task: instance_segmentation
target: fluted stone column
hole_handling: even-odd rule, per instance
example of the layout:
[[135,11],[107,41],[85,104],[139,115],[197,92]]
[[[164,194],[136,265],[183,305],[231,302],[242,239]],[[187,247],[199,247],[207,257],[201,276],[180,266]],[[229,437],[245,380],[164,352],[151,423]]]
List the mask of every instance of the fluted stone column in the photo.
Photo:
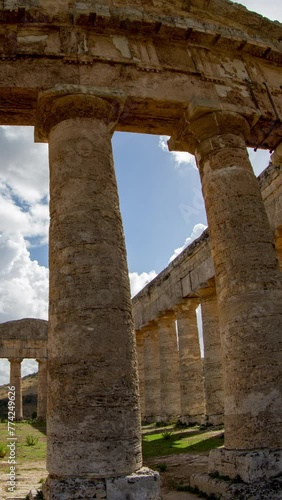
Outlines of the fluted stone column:
[[48,416],[47,469],[49,473],[45,494],[48,499],[101,498],[143,498],[158,498],[158,475],[142,469],[140,414],[138,386],[136,350],[126,253],[112,153],[111,138],[119,113],[119,103],[80,93],[80,89],[70,95],[61,89],[40,94],[39,99],[37,137],[49,141],[50,183],[50,232],[49,255],[50,279],[48,353]]
[[196,423],[203,424],[205,421],[205,396],[204,389],[203,368],[200,349],[196,311],[198,304],[198,299],[188,299],[185,304],[180,305],[176,308],[179,349],[180,371],[181,407],[181,422],[188,424]]
[[245,481],[281,474],[282,448],[282,344],[281,340],[282,322],[282,288],[281,277],[275,252],[273,237],[257,181],[251,166],[246,148],[246,140],[250,129],[246,119],[236,113],[214,112],[206,113],[205,109],[193,103],[186,117],[187,128],[181,132],[182,149],[195,153],[200,173],[208,220],[215,271],[219,316],[222,335],[225,405],[225,449],[211,453],[211,469],[233,477],[239,474]]
[[161,421],[161,407],[160,376],[160,365],[159,342],[157,324],[152,324],[142,329],[143,333],[144,353],[144,403],[145,401],[144,420],[147,422]]
[[206,410],[207,422],[214,425],[218,425],[224,423],[224,403],[223,380],[222,353],[217,299],[215,287],[208,287],[200,290],[201,300],[201,308],[203,332],[204,352],[204,380],[206,403]]
[[41,420],[46,420],[47,410],[47,359],[38,359],[38,380],[37,403],[37,418]]
[[175,321],[175,314],[171,313],[158,319],[158,330],[160,355],[161,407],[161,416],[162,420],[167,422],[179,419],[181,411],[180,404],[180,391],[179,356],[177,341]]
[[144,345],[143,334],[142,330],[138,330],[137,332],[136,330],[136,345],[137,351],[138,369],[139,389],[140,401],[141,415],[141,419],[143,419],[145,414],[144,383]]
[[23,418],[22,392],[21,364],[22,359],[18,358],[9,358],[10,366],[10,386],[15,386],[15,409],[14,407],[15,415],[15,420],[22,420]]

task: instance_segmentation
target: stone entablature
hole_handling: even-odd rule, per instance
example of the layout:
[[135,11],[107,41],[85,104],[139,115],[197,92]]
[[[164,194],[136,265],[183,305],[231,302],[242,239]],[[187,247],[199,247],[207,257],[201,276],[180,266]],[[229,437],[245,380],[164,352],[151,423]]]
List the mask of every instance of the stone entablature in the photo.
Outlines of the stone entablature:
[[19,320],[5,322],[0,324],[0,358],[26,358],[47,360],[47,354],[48,322],[44,320],[27,318]]
[[[133,299],[133,307],[136,330],[139,330],[158,317],[160,317],[168,311],[172,310],[180,304],[185,302],[187,298],[199,297],[199,291],[209,286],[210,280],[214,278],[214,267],[210,248],[209,233],[207,228],[201,236],[185,249],[155,278],[142,289]],[[278,257],[280,250],[279,235],[281,234],[282,222],[282,166],[270,164],[260,175],[258,179],[262,195],[271,226],[276,235],[277,249]]]
[[231,112],[241,111],[252,128],[250,135],[246,140],[249,146],[275,149],[281,140],[282,92],[280,85],[280,65],[282,61],[282,28],[279,22],[274,23],[254,13],[248,12],[244,7],[221,0],[210,3],[205,1],[177,2],[140,2],[140,6],[133,2],[87,2],[83,3],[48,0],[44,2],[19,2],[13,1],[5,2],[0,15],[3,32],[1,36],[0,60],[2,77],[0,85],[1,97],[0,119],[2,124],[35,125],[38,91],[58,86],[66,92],[93,92],[98,96],[119,100],[122,105],[115,130],[155,133],[171,135],[181,119],[188,105],[194,107],[195,103],[205,112],[221,109]]

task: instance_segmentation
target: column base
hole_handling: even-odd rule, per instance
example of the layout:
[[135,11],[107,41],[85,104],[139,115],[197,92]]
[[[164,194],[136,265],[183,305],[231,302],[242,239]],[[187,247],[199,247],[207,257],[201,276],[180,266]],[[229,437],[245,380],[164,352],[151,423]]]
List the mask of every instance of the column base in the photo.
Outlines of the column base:
[[227,477],[231,479],[235,479],[239,478],[246,483],[251,483],[255,481],[267,480],[278,476],[282,474],[282,449],[264,449],[248,451],[230,450],[221,447],[220,449],[212,450],[209,456],[209,474]]
[[226,500],[241,500],[252,499],[275,500],[281,500],[282,496],[282,477],[265,481],[257,481],[248,484],[238,480],[234,481],[223,478],[218,478],[208,474],[195,474],[190,477],[190,486],[196,489],[196,491],[203,493],[209,498],[220,498]]
[[158,473],[149,469],[144,467],[130,475],[112,478],[98,479],[70,478],[62,479],[49,476],[42,489],[45,500],[78,500],[83,498],[83,500],[93,500],[93,498],[100,500],[160,500],[160,478]]

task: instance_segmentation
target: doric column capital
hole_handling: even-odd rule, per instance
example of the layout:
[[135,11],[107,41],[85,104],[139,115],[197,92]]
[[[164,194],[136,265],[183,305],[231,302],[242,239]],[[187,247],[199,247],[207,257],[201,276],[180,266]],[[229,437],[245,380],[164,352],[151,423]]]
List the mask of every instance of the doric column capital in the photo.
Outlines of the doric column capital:
[[89,92],[85,93],[79,86],[66,87],[40,92],[38,97],[37,114],[37,120],[35,128],[35,138],[37,142],[48,142],[50,131],[58,124],[69,119],[96,119],[104,123],[108,132],[113,133],[122,108],[123,99],[120,97],[115,99],[105,96],[94,95]]
[[21,363],[23,360],[23,358],[8,358],[8,360],[11,364],[13,363],[17,363],[21,364]]
[[40,359],[36,359],[37,363],[40,364],[47,364],[47,359],[45,358],[38,358]]
[[169,141],[169,147],[170,151],[185,151],[196,155],[205,153],[208,154],[213,150],[220,149],[224,146],[222,137],[225,136],[229,146],[232,146],[232,142],[237,147],[240,140],[243,146],[246,147],[245,142],[250,132],[250,126],[248,120],[237,112],[214,111],[204,112],[201,108],[193,107],[193,109],[188,109],[185,113],[179,128]]
[[172,324],[173,324],[176,319],[176,316],[175,311],[171,310],[173,311],[168,311],[161,316],[157,318],[157,322],[159,327],[168,326]]
[[176,306],[175,306],[174,310],[178,319],[185,315],[185,317],[191,313],[191,311],[194,315],[196,309],[198,306],[200,302],[199,298],[195,297],[191,298],[188,298],[184,301],[186,302],[181,303]]

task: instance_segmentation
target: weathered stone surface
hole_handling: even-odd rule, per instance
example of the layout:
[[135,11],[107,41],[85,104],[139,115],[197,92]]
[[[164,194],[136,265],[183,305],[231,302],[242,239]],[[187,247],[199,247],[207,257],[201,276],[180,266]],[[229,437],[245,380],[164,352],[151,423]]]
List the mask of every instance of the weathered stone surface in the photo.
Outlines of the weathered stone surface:
[[160,478],[158,473],[145,467],[128,476],[111,478],[103,480],[93,480],[73,479],[59,480],[53,479],[52,481],[48,478],[45,485],[43,487],[44,497],[53,500],[70,500],[70,498],[76,500],[80,499],[87,500],[93,499],[102,500],[159,500]]
[[255,481],[264,480],[277,477],[281,475],[282,467],[282,449],[276,449],[269,450],[265,449],[260,449],[248,451],[229,450],[225,448],[221,449],[211,450],[209,458],[209,473],[216,473],[227,476],[231,479],[234,479],[238,477],[245,483],[251,483]]
[[222,349],[221,342],[219,318],[216,292],[214,284],[210,283],[210,287],[205,288],[200,291],[201,299],[201,309],[203,333],[204,353],[204,377],[205,397],[207,422],[214,425],[224,424],[224,403],[223,380]]
[[49,488],[52,493],[52,482],[99,478],[127,475],[139,469],[141,465],[140,411],[138,397],[137,364],[125,248],[111,148],[111,137],[118,110],[115,105],[101,99],[83,95],[61,96],[56,100],[49,99],[50,93],[42,96],[42,107],[51,106],[47,118],[41,115],[42,123],[41,131],[49,132],[50,182],[50,293],[48,351],[48,385],[53,389],[48,391],[48,431],[47,468],[49,472]]
[[206,474],[197,474],[190,477],[191,486],[198,488],[209,496],[216,498],[221,498],[225,500],[244,500],[248,499],[267,500],[281,500],[282,496],[282,483],[281,478],[257,481],[247,484],[237,480],[233,482],[227,478],[216,478],[213,476]]
[[[50,269],[51,274],[49,360],[49,436],[48,460],[50,475],[48,481],[50,495],[59,496],[58,488],[62,481],[72,497],[75,480],[83,482],[83,497],[95,494],[95,486],[87,480],[129,475],[141,466],[137,368],[125,251],[111,151],[111,136],[114,129],[172,135],[171,148],[195,152],[200,170],[212,241],[206,234],[163,272],[135,302],[136,328],[140,330],[198,293],[215,274],[222,336],[225,381],[226,445],[234,451],[282,448],[281,343],[281,274],[278,270],[272,236],[257,184],[246,155],[246,145],[277,150],[273,159],[277,165],[282,133],[281,49],[282,27],[225,0],[155,1],[128,0],[37,2],[8,0],[0,8],[1,34],[0,124],[37,125],[36,140],[50,141],[51,191]],[[168,335],[160,334],[160,353],[165,363],[160,362],[161,379],[167,381],[172,394],[172,371],[167,369]],[[273,208],[270,189],[266,188],[266,203]],[[11,337],[9,356],[14,358],[16,350]],[[276,232],[281,249],[281,222]],[[173,366],[178,363],[174,349]]]
[[21,365],[22,359],[14,358],[9,359],[10,365],[10,387],[13,388],[10,395],[11,397],[15,396],[14,403],[15,401],[15,406],[11,408],[12,413],[15,413],[15,419],[20,421],[23,417],[22,398],[22,388],[21,369]]
[[122,500],[126,499],[131,500],[159,500],[160,482],[160,478],[158,473],[144,467],[138,471],[126,477],[115,478],[106,480],[106,484],[107,498],[113,500]]
[[144,397],[145,403],[144,420],[149,422],[152,421],[161,420],[161,413],[160,370],[160,361],[159,340],[157,326],[152,324],[145,329],[143,329],[144,355]]
[[47,321],[38,319],[32,319],[24,319],[5,322],[0,324],[0,358],[33,358],[47,359],[47,345],[48,325]]
[[160,384],[161,406],[161,419],[168,422],[172,420],[177,420],[180,416],[181,412],[180,401],[180,385],[179,362],[179,357],[176,334],[175,315],[173,314],[161,317],[158,321],[158,331],[160,355]]
[[181,421],[188,424],[195,423],[203,424],[205,421],[205,416],[206,412],[205,403],[203,369],[200,350],[196,311],[198,304],[198,300],[189,299],[185,304],[179,306],[176,310],[179,351],[181,402]]

